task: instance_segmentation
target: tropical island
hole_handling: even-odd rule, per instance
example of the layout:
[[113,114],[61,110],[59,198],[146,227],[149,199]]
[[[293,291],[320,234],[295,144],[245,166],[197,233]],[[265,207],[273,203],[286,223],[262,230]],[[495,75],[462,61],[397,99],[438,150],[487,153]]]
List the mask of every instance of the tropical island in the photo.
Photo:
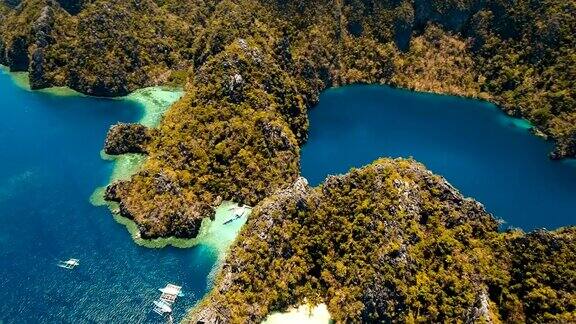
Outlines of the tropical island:
[[353,170],[346,175],[329,177],[320,187],[310,188],[303,178],[259,204],[233,247],[214,288],[206,299],[190,314],[189,323],[255,323],[263,321],[271,310],[282,310],[305,303],[326,304],[332,319],[339,323],[354,322],[441,322],[452,321],[489,323],[508,322],[574,322],[574,263],[572,253],[576,248],[574,227],[554,232],[539,231],[526,235],[519,231],[498,232],[498,222],[476,201],[465,198],[442,178],[433,174],[415,161],[381,159],[364,168]]
[[513,2],[501,0],[295,1],[251,0],[224,1],[120,0],[4,0],[0,5],[0,63],[15,71],[28,71],[32,89],[63,85],[90,96],[123,96],[145,86],[174,85],[183,87],[186,94],[167,111],[156,129],[134,124],[121,124],[110,128],[104,151],[113,155],[135,153],[147,155],[143,166],[129,179],[109,184],[104,197],[119,204],[120,215],[135,221],[142,238],[174,237],[191,239],[198,234],[203,218],[214,218],[214,207],[224,200],[256,207],[233,247],[212,292],[190,316],[190,321],[225,322],[259,322],[270,313],[306,303],[325,304],[334,321],[460,321],[576,322],[576,284],[574,227],[526,234],[519,231],[498,232],[498,222],[477,203],[462,197],[454,188],[412,160],[383,160],[340,177],[330,177],[319,188],[309,188],[300,177],[300,148],[307,142],[309,109],[318,102],[319,94],[327,88],[351,84],[384,84],[408,89],[482,99],[493,102],[509,114],[530,120],[534,133],[556,142],[551,159],[576,157],[576,5],[573,1]]

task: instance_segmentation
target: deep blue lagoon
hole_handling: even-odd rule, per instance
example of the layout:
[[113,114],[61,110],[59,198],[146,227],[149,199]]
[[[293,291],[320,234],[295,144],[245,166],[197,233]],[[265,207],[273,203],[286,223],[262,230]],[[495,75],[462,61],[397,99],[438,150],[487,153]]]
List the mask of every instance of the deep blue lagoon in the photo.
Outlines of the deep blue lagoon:
[[[106,184],[114,166],[113,162],[102,160],[99,155],[108,126],[119,121],[138,121],[143,110],[132,102],[30,92],[16,86],[8,74],[0,73],[0,108],[4,116],[0,121],[0,323],[108,322],[119,323],[162,322],[151,310],[151,302],[159,296],[158,288],[170,282],[183,284],[186,295],[177,302],[175,309],[176,321],[208,290],[208,275],[216,261],[217,253],[206,246],[185,249],[167,248],[154,250],[135,245],[124,227],[114,221],[107,209],[91,206],[89,198],[95,188]],[[466,195],[474,197],[486,205],[487,209],[513,226],[528,230],[539,227],[553,228],[576,223],[576,165],[574,161],[552,162],[546,156],[552,144],[529,134],[519,121],[505,116],[493,105],[473,100],[417,93],[377,86],[355,86],[325,91],[317,107],[310,112],[310,138],[302,153],[302,173],[313,184],[319,184],[327,174],[336,174],[367,164],[380,157],[413,157],[446,178]],[[72,272],[56,266],[57,260],[80,258],[81,265]]]
[[[204,246],[187,249],[166,248],[156,250],[137,246],[132,240],[125,227],[117,223],[106,208],[96,208],[90,204],[89,198],[95,188],[107,184],[114,163],[102,160],[99,155],[108,127],[119,121],[137,121],[142,113],[141,107],[128,101],[99,99],[74,96],[61,96],[27,91],[16,86],[7,74],[0,72],[0,188],[0,323],[77,323],[98,322],[123,323],[163,322],[156,314],[151,312],[152,301],[159,296],[159,289],[169,282],[182,284],[186,295],[175,303],[175,320],[179,319],[207,290],[207,277],[216,259],[216,253]],[[80,266],[72,271],[56,267],[57,260],[80,258]]]
[[434,172],[443,176],[466,196],[470,196],[483,203],[488,211],[507,222],[503,227],[519,227],[525,230],[540,228],[552,229],[563,226],[576,224],[576,163],[572,161],[555,162],[548,159],[547,155],[553,144],[531,134],[523,121],[506,116],[496,106],[484,102],[454,97],[412,92],[383,86],[351,86],[327,90],[321,96],[319,105],[310,110],[309,142],[302,149],[301,173],[313,185],[320,184],[327,175],[344,173],[353,167],[361,167],[380,157],[412,157],[423,163]]

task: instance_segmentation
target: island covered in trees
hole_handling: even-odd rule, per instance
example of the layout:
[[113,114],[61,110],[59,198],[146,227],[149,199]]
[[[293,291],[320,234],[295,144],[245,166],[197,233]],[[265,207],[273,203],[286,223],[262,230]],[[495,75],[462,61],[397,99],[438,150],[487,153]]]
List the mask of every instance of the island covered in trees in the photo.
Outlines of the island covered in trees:
[[[325,302],[336,321],[467,319],[576,322],[576,272],[573,228],[527,234],[514,231],[499,233],[495,220],[478,204],[462,198],[456,190],[411,160],[383,160],[341,177],[329,178],[320,188],[309,189],[299,176],[300,147],[307,141],[307,110],[317,103],[321,90],[352,83],[385,84],[404,88],[483,99],[497,104],[508,114],[528,119],[535,133],[556,142],[551,159],[576,157],[576,5],[575,1],[483,0],[5,0],[0,3],[0,63],[15,71],[28,71],[32,89],[64,85],[87,95],[117,97],[149,85],[183,86],[186,95],[168,110],[157,128],[123,124],[112,127],[104,147],[107,154],[146,153],[145,165],[129,180],[110,184],[104,197],[119,204],[120,214],[137,222],[142,238],[195,237],[203,218],[213,216],[213,207],[224,199],[257,206],[226,262],[215,289],[191,319],[244,322],[262,320],[268,312],[304,302]],[[263,226],[268,226],[268,236],[259,240]],[[211,301],[223,308],[213,313]],[[264,267],[270,270],[267,274],[253,272]],[[281,271],[289,265],[291,273]]]
[[576,228],[572,227],[554,232],[538,231],[526,235],[519,231],[498,232],[499,223],[476,201],[465,198],[442,178],[433,174],[416,161],[383,159],[342,176],[330,176],[320,187],[310,188],[302,177],[290,187],[278,192],[258,205],[232,249],[212,292],[192,313],[185,323],[257,323],[262,321],[270,311],[282,310],[305,303],[326,303],[333,320],[339,323],[433,322],[495,323],[548,322],[567,323],[576,321],[574,252],[576,248]]

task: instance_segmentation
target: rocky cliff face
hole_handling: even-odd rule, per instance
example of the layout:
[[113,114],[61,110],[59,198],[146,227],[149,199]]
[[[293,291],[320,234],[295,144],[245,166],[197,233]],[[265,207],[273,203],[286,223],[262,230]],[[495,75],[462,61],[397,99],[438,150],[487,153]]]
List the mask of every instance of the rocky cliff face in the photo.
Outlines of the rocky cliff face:
[[48,87],[51,85],[51,81],[47,76],[47,71],[45,70],[46,60],[46,56],[45,52],[47,47],[54,43],[53,31],[55,22],[55,16],[54,9],[50,6],[45,6],[42,10],[39,16],[32,27],[32,33],[35,40],[31,57],[30,68],[29,67],[30,73],[29,77],[30,81],[30,85],[32,89],[40,89]]
[[[477,202],[465,198],[442,178],[434,175],[415,162],[407,160],[379,160],[373,164],[343,176],[330,177],[318,188],[309,188],[302,177],[290,187],[263,201],[254,211],[239,239],[232,249],[212,293],[190,316],[189,322],[221,323],[260,322],[269,312],[278,311],[308,301],[326,303],[336,322],[359,321],[384,321],[422,315],[434,321],[448,316],[466,321],[480,298],[487,289],[482,280],[482,269],[474,250],[482,248],[477,240],[485,240],[497,234],[498,223]],[[430,291],[417,315],[412,293],[404,289],[412,285],[427,287],[436,286],[440,291]],[[448,298],[445,311],[433,312],[436,298]],[[454,294],[468,297],[457,301],[442,293],[442,289],[455,289]],[[437,267],[443,267],[453,275],[454,283],[443,282],[442,270]],[[417,279],[425,273],[431,281],[425,284]]]
[[152,0],[137,1],[99,0],[92,1],[44,0],[27,0],[14,9],[8,11],[4,23],[0,23],[0,36],[6,44],[6,62],[13,71],[30,71],[31,86],[37,89],[52,86],[67,86],[82,93],[98,96],[118,96],[125,95],[139,88],[167,82],[173,70],[185,69],[178,50],[190,35],[185,35],[188,27],[186,23],[172,16],[165,10],[160,9]]
[[5,57],[6,55],[6,62],[10,68],[11,72],[27,71],[30,62],[28,50],[28,40],[26,36],[21,35],[13,39],[12,42],[6,50]]
[[436,23],[441,25],[445,28],[452,31],[462,31],[471,17],[486,5],[487,0],[456,0],[440,1],[434,0],[430,1],[424,0],[416,0],[414,3],[414,28],[422,30],[428,23]]
[[135,153],[146,154],[146,146],[151,140],[153,131],[142,125],[138,124],[133,124],[119,123],[111,127],[107,135],[104,147],[105,153],[111,155],[117,155],[129,153]]
[[[141,87],[175,81],[186,83],[187,95],[167,113],[154,138],[140,142],[110,142],[109,150],[147,152],[149,158],[143,169],[127,183],[121,199],[137,221],[150,220],[149,225],[159,237],[171,226],[171,208],[178,210],[178,220],[192,208],[197,215],[219,197],[253,205],[297,179],[299,171],[299,148],[307,139],[307,110],[317,102],[320,92],[328,87],[356,83],[383,83],[418,90],[485,98],[501,104],[509,112],[527,117],[552,138],[562,142],[553,157],[569,156],[573,146],[569,136],[574,113],[573,73],[574,19],[568,13],[575,9],[573,4],[527,3],[516,6],[501,0],[374,1],[370,0],[330,1],[277,1],[269,0],[211,1],[98,0],[79,2],[43,0],[26,0],[14,9],[3,6],[0,22],[0,58],[15,70],[29,70],[32,87],[67,86],[87,94],[102,96],[122,95]],[[173,196],[155,187],[158,176],[171,182],[180,191]],[[74,3],[81,4],[81,11],[71,9]]]
[[92,0],[56,0],[62,8],[63,8],[69,13],[73,15],[77,14],[83,9],[85,5],[91,1]]
[[[463,197],[455,188],[414,161],[382,159],[364,168],[352,171],[344,176],[330,177],[318,188],[310,188],[301,177],[290,187],[278,192],[257,206],[227,258],[211,292],[185,319],[185,323],[259,323],[270,313],[305,303],[325,303],[336,323],[359,322],[441,322],[445,321],[492,322],[513,318],[520,321],[573,320],[574,302],[562,308],[555,294],[565,301],[575,295],[576,288],[571,281],[556,276],[575,268],[574,257],[570,255],[575,228],[556,232],[525,235],[519,232],[498,233],[498,224],[478,202]],[[523,271],[533,272],[538,287],[547,287],[552,307],[536,308],[533,299],[536,289],[528,292],[516,285],[524,280]],[[538,250],[536,259],[530,259],[530,248]]]
[[569,135],[559,138],[554,150],[550,155],[550,158],[554,160],[560,160],[566,158],[576,158],[576,134],[572,135]]
[[6,50],[6,45],[4,41],[5,40],[0,40],[0,64],[5,65],[9,64],[8,63],[6,59],[6,54],[5,56]]

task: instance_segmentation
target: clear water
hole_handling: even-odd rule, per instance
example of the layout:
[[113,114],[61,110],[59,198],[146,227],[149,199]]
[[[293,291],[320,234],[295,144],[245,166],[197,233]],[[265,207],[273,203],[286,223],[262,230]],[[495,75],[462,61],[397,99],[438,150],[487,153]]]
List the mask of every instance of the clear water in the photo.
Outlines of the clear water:
[[[185,249],[167,248],[156,250],[137,246],[132,240],[125,227],[115,222],[106,208],[96,208],[89,203],[89,198],[95,188],[106,184],[114,164],[101,159],[99,154],[109,125],[121,121],[136,121],[141,117],[142,109],[132,102],[30,92],[17,87],[7,74],[0,73],[0,204],[0,323],[92,323],[96,322],[125,323],[162,322],[162,318],[151,311],[153,300],[159,297],[159,289],[169,282],[183,285],[185,296],[175,303],[175,320],[180,319],[185,313],[207,291],[208,277],[218,254],[206,245]],[[56,267],[57,260],[80,258],[80,266],[72,271]]]
[[380,157],[413,157],[435,172],[443,176],[465,195],[470,196],[483,203],[489,211],[506,222],[504,229],[510,226],[530,230],[537,228],[555,228],[576,223],[576,163],[572,161],[555,162],[548,159],[547,155],[553,144],[530,134],[523,121],[505,116],[496,106],[484,102],[447,96],[418,93],[381,86],[351,86],[327,91],[322,94],[319,105],[309,112],[310,124],[309,142],[303,147],[301,165],[302,173],[312,185],[320,184],[328,174],[346,173],[351,167],[361,167]]

